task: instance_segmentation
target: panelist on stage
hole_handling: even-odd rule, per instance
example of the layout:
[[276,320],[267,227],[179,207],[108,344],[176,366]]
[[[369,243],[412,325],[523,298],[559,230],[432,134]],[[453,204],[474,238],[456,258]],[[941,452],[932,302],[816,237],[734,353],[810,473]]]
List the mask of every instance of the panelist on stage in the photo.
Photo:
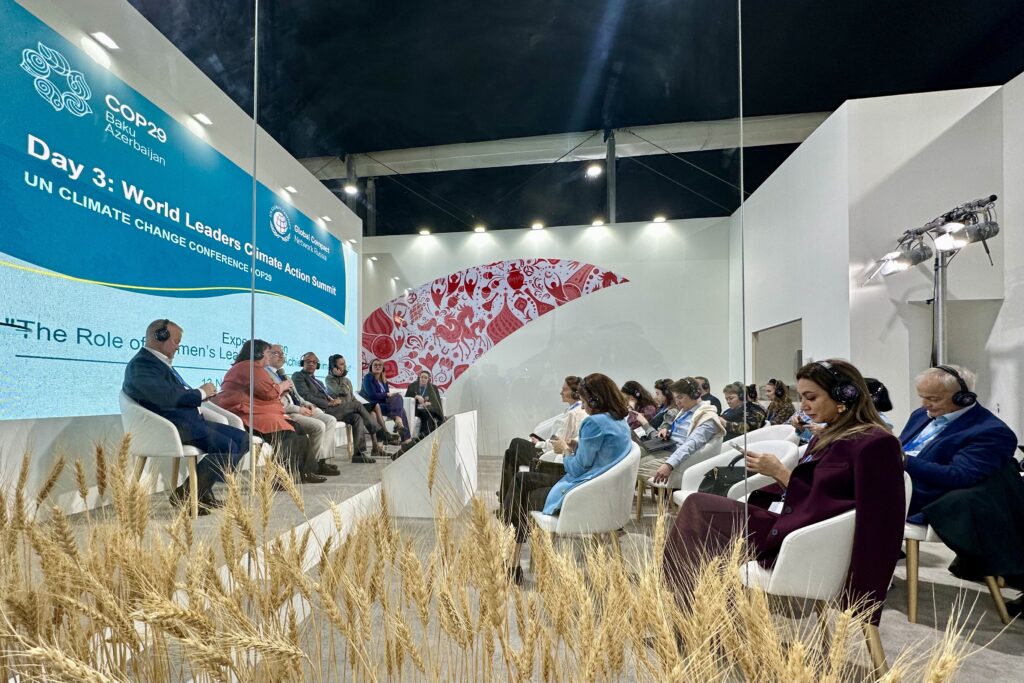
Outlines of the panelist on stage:
[[216,388],[211,382],[194,389],[188,385],[172,366],[173,359],[181,343],[183,332],[182,328],[168,319],[152,321],[147,328],[144,347],[129,362],[125,370],[122,389],[126,395],[143,407],[169,420],[176,428],[183,445],[193,446],[206,453],[206,457],[199,461],[196,470],[197,483],[187,480],[170,494],[171,504],[180,507],[188,502],[190,486],[196,486],[201,514],[207,514],[210,508],[222,505],[213,495],[213,485],[221,480],[224,471],[235,466],[247,452],[249,440],[246,432],[230,426],[206,421],[199,411],[200,403],[216,394]]

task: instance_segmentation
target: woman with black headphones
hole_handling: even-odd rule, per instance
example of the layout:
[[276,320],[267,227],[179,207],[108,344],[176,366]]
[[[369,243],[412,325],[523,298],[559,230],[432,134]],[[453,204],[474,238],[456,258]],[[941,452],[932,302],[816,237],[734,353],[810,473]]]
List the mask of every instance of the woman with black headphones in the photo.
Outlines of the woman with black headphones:
[[795,409],[790,398],[787,384],[781,380],[770,379],[765,386],[770,402],[766,412],[766,424],[778,425],[787,423],[795,413]]
[[865,608],[872,623],[876,625],[901,548],[905,518],[905,498],[903,456],[900,444],[883,426],[861,373],[848,362],[833,359],[806,364],[796,375],[802,410],[815,422],[828,424],[810,443],[804,456],[792,471],[771,454],[745,450],[747,470],[774,478],[777,484],[750,494],[747,504],[721,496],[701,493],[690,494],[685,500],[666,545],[663,566],[667,579],[683,599],[691,587],[695,572],[707,556],[727,552],[739,530],[746,528],[748,547],[762,566],[772,566],[788,533],[849,511],[856,510],[852,557],[843,601],[845,605]]
[[[643,423],[648,422],[654,417],[658,410],[658,405],[650,393],[638,381],[630,380],[623,384],[620,390],[625,396],[630,411],[626,421],[631,430],[641,427]],[[643,417],[643,422],[638,418]]]

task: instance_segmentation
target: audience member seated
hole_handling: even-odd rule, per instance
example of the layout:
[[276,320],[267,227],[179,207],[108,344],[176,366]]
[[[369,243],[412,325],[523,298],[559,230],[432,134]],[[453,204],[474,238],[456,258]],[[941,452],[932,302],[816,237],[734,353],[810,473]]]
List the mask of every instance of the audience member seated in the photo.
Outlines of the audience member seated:
[[728,440],[748,432],[761,428],[764,424],[766,417],[764,409],[755,401],[748,400],[744,401],[747,391],[740,381],[726,386],[723,390],[728,408],[720,415],[720,420],[725,432],[724,440]]
[[331,371],[329,381],[335,377],[338,389],[334,392],[329,392],[327,387],[315,375],[316,370],[320,368],[319,358],[311,351],[305,353],[301,358],[302,368],[291,376],[296,391],[301,398],[313,404],[338,420],[351,426],[353,435],[353,449],[352,462],[358,464],[373,464],[375,459],[365,454],[365,438],[368,431],[372,436],[373,454],[378,455],[382,453],[376,436],[385,430],[374,421],[362,404],[352,394],[351,383],[345,377],[344,359],[339,356],[332,356],[340,370],[336,369]]
[[638,428],[642,425],[637,419],[641,416],[648,422],[658,412],[658,407],[654,399],[648,391],[638,382],[630,380],[623,385],[620,390],[626,397],[629,413],[627,417],[627,424],[632,431]]
[[563,455],[570,450],[570,445],[578,439],[580,425],[587,415],[582,406],[578,390],[581,379],[576,376],[566,376],[560,391],[560,400],[570,406],[554,420],[551,439],[544,440],[541,435],[531,434],[529,439],[513,438],[504,454],[500,485],[497,494],[499,503],[506,500],[515,475],[521,466],[531,466],[534,460],[547,452]]
[[721,414],[722,410],[722,406],[721,401],[710,393],[710,384],[708,378],[701,376],[695,376],[694,379],[697,380],[700,385],[701,391],[701,398],[714,406],[716,413]]
[[411,384],[407,387],[405,396],[414,398],[416,402],[415,414],[419,421],[418,436],[421,438],[429,434],[437,428],[445,419],[441,398],[437,386],[432,384],[432,374],[424,368],[418,375],[418,382]]
[[718,420],[718,415],[712,404],[702,400],[700,385],[695,378],[689,377],[678,380],[670,387],[678,413],[667,428],[663,426],[662,435],[676,444],[675,449],[642,456],[637,478],[644,482],[652,476],[655,484],[666,482],[674,469],[678,467],[692,455],[709,443],[715,437],[722,434],[723,430]]
[[871,398],[883,422],[889,431],[892,432],[894,426],[886,414],[893,409],[893,406],[887,389],[883,383],[875,378],[868,377],[864,379],[868,388],[871,393]]
[[320,475],[333,476],[340,474],[338,468],[327,461],[334,456],[337,420],[313,404],[301,398],[295,390],[292,382],[284,372],[285,354],[282,345],[272,344],[267,352],[268,359],[266,369],[272,380],[279,385],[280,397],[287,419],[309,440],[312,451],[318,461],[315,471]]
[[146,330],[144,347],[130,360],[125,369],[122,391],[136,403],[170,421],[175,427],[184,446],[193,446],[207,454],[197,463],[195,483],[187,480],[170,494],[171,503],[179,508],[186,505],[190,497],[190,487],[196,485],[201,514],[208,514],[210,508],[223,505],[213,495],[213,485],[222,479],[223,472],[234,468],[249,449],[249,437],[246,432],[227,425],[205,421],[198,407],[217,392],[215,384],[206,383],[193,390],[173,368],[172,361],[182,341],[183,329],[168,319],[151,322]]
[[667,541],[663,561],[666,578],[682,600],[692,586],[694,571],[703,558],[726,551],[735,537],[746,527],[748,546],[762,565],[771,567],[785,538],[793,531],[854,509],[856,514],[852,556],[844,599],[850,606],[866,599],[872,621],[876,625],[900,551],[904,526],[905,498],[902,456],[897,439],[885,431],[860,372],[846,361],[831,360],[807,364],[797,372],[797,386],[804,410],[812,420],[829,424],[810,444],[803,459],[790,471],[775,456],[748,450],[745,459],[748,470],[774,478],[777,484],[751,495],[749,504],[722,496],[695,492],[686,498]]
[[[604,473],[628,454],[632,445],[629,429],[625,421],[628,409],[624,396],[611,379],[601,373],[592,373],[579,383],[579,393],[587,414],[580,427],[578,444],[574,452],[564,458],[564,476],[542,472],[517,472],[511,489],[514,494],[502,502],[501,515],[506,523],[514,525],[517,544],[525,543],[530,531],[530,510],[540,510],[549,515],[557,514],[567,493],[575,487]],[[515,582],[522,582],[518,546],[512,569]]]
[[787,423],[795,413],[795,409],[790,398],[787,384],[780,380],[770,379],[765,387],[770,402],[766,412],[766,424],[781,425]]
[[378,409],[377,413],[383,427],[383,417],[391,417],[395,423],[396,431],[400,434],[403,445],[407,447],[411,445],[411,436],[407,424],[407,419],[401,394],[397,392],[391,392],[385,375],[383,362],[376,358],[371,361],[368,372],[363,378],[360,392],[361,396]]
[[678,409],[675,407],[671,391],[672,379],[660,379],[655,382],[654,398],[659,407],[657,412],[649,421],[641,414],[636,414],[636,419],[646,438],[650,439],[656,436],[662,426],[666,426],[666,435],[667,428],[678,413]]
[[1016,436],[1005,423],[981,405],[973,391],[976,379],[975,373],[956,365],[941,365],[924,371],[916,378],[916,387],[923,406],[912,413],[900,437],[907,459],[906,469],[913,481],[913,491],[908,520],[915,523],[924,523],[924,516],[920,514],[921,509],[950,491],[971,487],[990,477],[1012,458],[1017,442]]
[[263,340],[246,340],[221,384],[221,391],[212,398],[216,404],[240,417],[245,425],[273,446],[276,456],[288,465],[303,483],[323,483],[327,478],[316,473],[316,460],[308,439],[296,431],[294,425],[286,419],[280,395],[289,388],[287,384],[274,382],[265,370],[269,357],[267,353],[271,344]]

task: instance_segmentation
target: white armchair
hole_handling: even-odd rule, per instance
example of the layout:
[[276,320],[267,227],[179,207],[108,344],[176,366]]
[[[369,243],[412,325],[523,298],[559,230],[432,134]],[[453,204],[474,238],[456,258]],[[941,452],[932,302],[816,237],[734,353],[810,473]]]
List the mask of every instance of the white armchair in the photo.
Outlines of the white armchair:
[[[725,467],[740,454],[730,444],[742,445],[741,441],[734,439],[724,444],[720,454],[687,469],[683,474],[680,489],[673,494],[673,501],[680,507],[689,495],[697,491],[706,474],[716,467]],[[753,442],[748,441],[748,446],[751,450],[773,454],[785,465],[792,470],[800,459],[801,450],[791,441],[770,440]],[[748,492],[772,483],[771,478],[756,474],[733,486],[728,493],[728,497],[738,499]]]
[[547,515],[537,511],[530,513],[539,528],[562,536],[582,536],[609,533],[614,546],[618,549],[618,540],[616,534],[629,520],[633,492],[640,461],[640,447],[633,443],[628,454],[606,472],[570,490],[565,496],[560,513],[556,515]]
[[[180,461],[186,459],[190,480],[190,500],[192,518],[198,517],[198,495],[196,483],[196,468],[198,461],[205,457],[205,453],[192,446],[183,446],[176,428],[169,420],[144,408],[121,391],[119,398],[123,428],[126,434],[130,434],[130,453],[136,457],[135,478],[140,481],[147,460],[152,457],[161,457],[173,458],[173,469],[170,484],[171,489],[176,488]],[[224,416],[217,413],[209,413],[214,421],[227,420]]]
[[643,495],[646,487],[663,491],[665,493],[681,488],[684,474],[695,466],[699,466],[721,452],[722,446],[722,440],[720,436],[714,438],[703,447],[694,453],[672,471],[667,481],[663,483],[655,483],[652,476],[644,480],[638,480],[636,495],[636,515],[637,521],[641,521]]
[[[791,532],[783,541],[774,566],[770,569],[762,566],[756,561],[750,561],[740,568],[740,579],[745,586],[760,589],[772,595],[823,601],[834,600],[839,596],[845,584],[852,555],[856,510],[850,511]],[[877,626],[865,625],[865,634],[868,648],[876,671],[880,676],[888,667]],[[910,475],[904,474],[905,494],[908,508],[911,492]]]

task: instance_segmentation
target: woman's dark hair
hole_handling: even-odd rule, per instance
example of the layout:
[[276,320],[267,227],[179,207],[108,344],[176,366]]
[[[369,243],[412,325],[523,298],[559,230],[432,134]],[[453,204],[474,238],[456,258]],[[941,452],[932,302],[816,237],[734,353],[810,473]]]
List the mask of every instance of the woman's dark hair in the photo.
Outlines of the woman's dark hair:
[[781,380],[772,379],[767,383],[772,386],[773,391],[769,397],[772,404],[786,404],[791,403],[787,384]]
[[584,378],[579,385],[580,398],[588,405],[590,414],[607,413],[618,420],[624,419],[628,414],[629,409],[623,394],[611,379],[602,373],[592,373]]
[[623,394],[627,396],[627,404],[628,402],[628,397],[632,397],[636,399],[636,410],[641,411],[648,406],[657,406],[651,394],[637,381],[630,380],[623,385],[620,390]]
[[857,368],[850,363],[839,359],[826,359],[830,369],[821,362],[812,362],[805,365],[797,372],[796,378],[810,381],[822,388],[830,397],[834,389],[843,381],[852,384],[858,391],[858,396],[854,399],[840,404],[846,407],[817,437],[814,450],[819,451],[833,442],[859,434],[875,427],[886,428],[879,415],[863,377]]
[[[327,367],[329,374],[335,367],[338,359],[344,358],[342,354],[331,354],[328,360],[328,365]],[[347,364],[346,367],[346,372],[342,376],[347,375]]]
[[685,377],[671,384],[671,390],[674,396],[687,396],[694,400],[701,398],[701,385],[694,377]]
[[747,401],[754,402],[758,402],[758,389],[756,384],[751,384],[746,386],[745,396]]
[[270,342],[259,339],[245,341],[239,351],[237,356],[234,361],[234,364],[252,360],[259,360],[263,358],[270,347]]
[[427,374],[428,378],[428,385],[432,380],[432,374],[430,370],[426,368],[422,368],[417,374],[417,381],[419,376],[423,374]]
[[874,378],[865,378],[865,382],[870,394],[875,407],[880,413],[891,411],[893,407],[888,391],[884,384],[880,381]]
[[672,402],[672,396],[671,387],[673,380],[665,378],[654,381],[654,386],[656,390],[660,391],[666,400],[666,405]]
[[582,380],[579,376],[565,376],[564,381],[570,390],[571,396],[574,400],[580,400],[579,386]]

